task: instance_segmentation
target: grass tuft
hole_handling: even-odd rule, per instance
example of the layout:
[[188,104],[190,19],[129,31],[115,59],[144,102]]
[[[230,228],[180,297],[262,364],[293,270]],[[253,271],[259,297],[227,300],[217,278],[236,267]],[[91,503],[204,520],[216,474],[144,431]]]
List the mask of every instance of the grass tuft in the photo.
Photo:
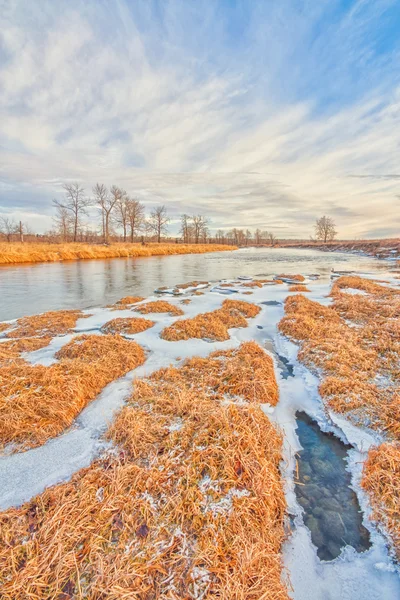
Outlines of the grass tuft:
[[142,314],[159,313],[167,313],[172,316],[180,316],[184,314],[184,311],[178,307],[166,301],[160,300],[155,301],[151,301],[134,308],[134,310]]
[[189,319],[185,319],[177,321],[162,331],[161,337],[169,341],[187,340],[192,338],[205,339],[212,341],[221,341],[229,339],[229,334],[228,329],[235,327],[247,327],[247,323],[246,318],[255,317],[260,311],[260,307],[244,301],[230,300],[225,300],[220,309],[207,313],[203,313]]
[[101,328],[102,332],[107,333],[134,334],[142,332],[150,328],[154,325],[154,321],[142,318],[117,318],[108,322]]

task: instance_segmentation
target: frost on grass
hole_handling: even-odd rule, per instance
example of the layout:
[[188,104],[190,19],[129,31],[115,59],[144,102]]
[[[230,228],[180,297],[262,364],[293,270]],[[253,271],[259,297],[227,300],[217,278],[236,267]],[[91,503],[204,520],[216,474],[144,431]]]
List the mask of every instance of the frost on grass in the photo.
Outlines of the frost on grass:
[[37,446],[60,433],[71,424],[79,413],[107,384],[143,363],[146,355],[140,346],[117,335],[84,335],[75,338],[61,349],[57,354],[58,362],[50,366],[32,365],[19,358],[0,362],[0,447],[13,443],[19,450]]
[[[398,552],[400,551],[400,503],[395,492],[400,483],[400,396],[399,392],[400,368],[400,291],[358,277],[348,276],[339,278],[332,287],[333,304],[327,307],[301,296],[292,296],[285,301],[286,314],[279,324],[281,332],[300,344],[299,359],[324,376],[319,390],[323,400],[333,411],[346,414],[354,424],[373,428],[388,438],[389,442],[370,452],[364,471],[363,486],[371,492],[376,518],[383,522],[392,536]],[[365,291],[367,295],[345,293],[346,288]]]
[[12,338],[16,338],[38,336],[52,336],[65,334],[71,332],[75,326],[78,318],[86,318],[90,315],[84,314],[78,310],[63,310],[61,311],[51,311],[38,315],[23,317],[17,320],[16,325],[6,336]]
[[142,314],[157,313],[167,313],[172,316],[180,316],[185,313],[178,307],[166,301],[158,300],[156,301],[151,301],[141,305],[137,306],[134,310]]
[[[108,433],[108,438],[117,445],[117,451],[76,474],[70,482],[53,487],[20,508],[9,510],[0,515],[0,578],[3,584],[2,597],[6,600],[20,600],[30,597],[60,598],[66,595],[94,600],[101,597],[106,589],[108,598],[246,598],[252,600],[262,598],[287,599],[287,592],[281,580],[282,562],[280,550],[284,535],[285,502],[279,468],[282,441],[276,430],[257,404],[237,406],[223,404],[229,379],[225,377],[230,361],[234,364],[237,378],[236,393],[246,384],[248,372],[239,373],[249,352],[248,366],[261,356],[252,345],[244,345],[234,353],[219,353],[210,358],[211,375],[199,359],[192,359],[179,368],[155,373],[147,379],[135,381],[132,397],[119,414]],[[220,372],[218,380],[227,379],[220,389],[209,387]]]
[[101,329],[103,333],[109,333],[134,334],[142,332],[150,328],[154,325],[154,321],[149,320],[144,318],[117,318],[107,322]]
[[192,338],[206,339],[210,341],[221,341],[229,339],[229,334],[228,329],[235,327],[247,327],[247,323],[246,318],[255,317],[260,311],[259,307],[248,302],[232,300],[225,300],[221,308],[208,313],[203,313],[189,319],[179,320],[163,330],[161,334],[161,338],[172,341],[186,340]]

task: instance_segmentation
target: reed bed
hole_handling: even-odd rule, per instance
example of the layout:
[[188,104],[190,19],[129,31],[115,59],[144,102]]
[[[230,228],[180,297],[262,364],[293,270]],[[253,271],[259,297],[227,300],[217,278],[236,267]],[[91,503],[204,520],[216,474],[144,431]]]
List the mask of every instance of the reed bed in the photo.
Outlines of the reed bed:
[[17,320],[16,326],[6,334],[6,337],[19,338],[23,337],[63,335],[72,331],[76,324],[78,318],[86,318],[91,315],[84,314],[79,310],[62,310],[58,311],[51,311],[38,315],[23,317]]
[[[397,491],[400,485],[400,395],[399,391],[400,371],[400,294],[398,290],[380,285],[375,282],[352,276],[339,278],[332,287],[333,304],[327,308],[302,296],[290,296],[285,302],[286,314],[278,326],[283,334],[300,343],[299,359],[324,377],[319,389],[323,401],[334,411],[346,414],[354,424],[371,427],[384,434],[390,441],[371,451],[365,467],[362,484],[371,494],[375,518],[383,522],[393,539],[398,555],[400,551],[400,507]],[[346,294],[346,289],[358,290],[367,294]]]
[[309,292],[311,291],[306,285],[298,284],[294,284],[289,286],[289,292]]
[[0,447],[4,448],[8,444],[19,450],[39,446],[69,427],[79,413],[107,384],[143,363],[146,355],[140,346],[117,335],[84,335],[75,338],[61,349],[56,356],[60,361],[50,366],[32,365],[20,359],[14,359],[0,365]]
[[184,311],[178,307],[166,301],[160,300],[155,301],[151,301],[134,308],[134,310],[142,314],[159,313],[166,313],[172,316],[180,316],[184,315]]
[[144,318],[117,318],[108,322],[102,326],[101,331],[105,333],[111,333],[130,334],[130,335],[142,332],[154,326],[155,322]]
[[161,337],[169,341],[174,341],[185,340],[193,338],[204,339],[211,341],[221,341],[229,339],[229,334],[228,329],[235,327],[247,327],[247,323],[246,318],[254,317],[261,311],[260,307],[245,301],[225,300],[221,308],[207,313],[203,313],[191,318],[177,321],[162,331]]
[[[108,438],[117,445],[117,451],[76,474],[70,482],[53,487],[21,507],[8,510],[0,515],[0,576],[3,600],[84,598],[88,600],[133,598],[142,599],[212,598],[247,600],[285,600],[288,595],[281,578],[282,567],[281,546],[284,539],[285,502],[279,467],[283,440],[258,405],[228,400],[223,390],[211,390],[202,378],[204,365],[194,359],[180,368],[154,374],[146,380],[136,381],[131,399],[118,416],[108,433]],[[211,359],[216,379],[228,369],[239,371],[248,348],[250,362],[264,351],[252,344],[232,353],[218,353]]]
[[74,260],[103,259],[121,257],[143,257],[188,254],[200,254],[212,252],[231,251],[238,248],[234,246],[211,244],[187,244],[149,243],[145,245],[125,243],[117,243],[109,245],[93,245],[82,243],[52,244],[28,243],[0,243],[0,264],[5,265],[25,263],[52,262]]

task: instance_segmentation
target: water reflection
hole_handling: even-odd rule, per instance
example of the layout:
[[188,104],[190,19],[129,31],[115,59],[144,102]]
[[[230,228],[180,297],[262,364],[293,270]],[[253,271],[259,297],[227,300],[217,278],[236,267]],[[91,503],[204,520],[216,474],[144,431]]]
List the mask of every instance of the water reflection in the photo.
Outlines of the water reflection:
[[114,259],[11,266],[0,266],[0,320],[65,308],[87,308],[111,303],[125,295],[149,295],[158,287],[165,285],[171,286],[194,279],[215,281],[224,278],[234,278],[242,274],[254,276],[262,273],[267,277],[280,272],[320,273],[323,278],[328,278],[332,268],[368,271],[387,268],[385,264],[372,259],[339,253],[327,253],[315,250],[278,249],[249,249],[204,255],[189,255],[143,258],[118,258]]
[[362,512],[356,495],[350,487],[351,477],[346,468],[347,453],[351,446],[347,446],[333,435],[322,432],[315,421],[311,420],[305,413],[297,413],[297,434],[303,450],[299,454],[299,482],[295,487],[298,501],[304,510],[304,523],[310,529],[312,541],[317,548],[317,553],[320,559],[330,561],[339,556],[342,547],[349,545],[359,552],[365,551],[371,547],[369,532],[362,524]]

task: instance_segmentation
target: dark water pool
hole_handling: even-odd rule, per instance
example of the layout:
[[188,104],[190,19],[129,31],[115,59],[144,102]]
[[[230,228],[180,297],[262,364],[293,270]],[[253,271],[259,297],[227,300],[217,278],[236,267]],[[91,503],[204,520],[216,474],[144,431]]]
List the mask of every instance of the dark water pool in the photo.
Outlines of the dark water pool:
[[347,545],[351,546],[358,552],[366,551],[371,547],[369,532],[362,524],[362,512],[356,495],[350,487],[351,477],[346,468],[347,453],[351,446],[345,445],[334,435],[322,432],[317,423],[302,412],[296,414],[297,422],[297,434],[303,450],[299,453],[298,464],[298,482],[295,487],[298,501],[304,510],[304,522],[310,531],[313,544],[317,547],[317,553],[320,560],[330,561],[339,556],[342,548]]

